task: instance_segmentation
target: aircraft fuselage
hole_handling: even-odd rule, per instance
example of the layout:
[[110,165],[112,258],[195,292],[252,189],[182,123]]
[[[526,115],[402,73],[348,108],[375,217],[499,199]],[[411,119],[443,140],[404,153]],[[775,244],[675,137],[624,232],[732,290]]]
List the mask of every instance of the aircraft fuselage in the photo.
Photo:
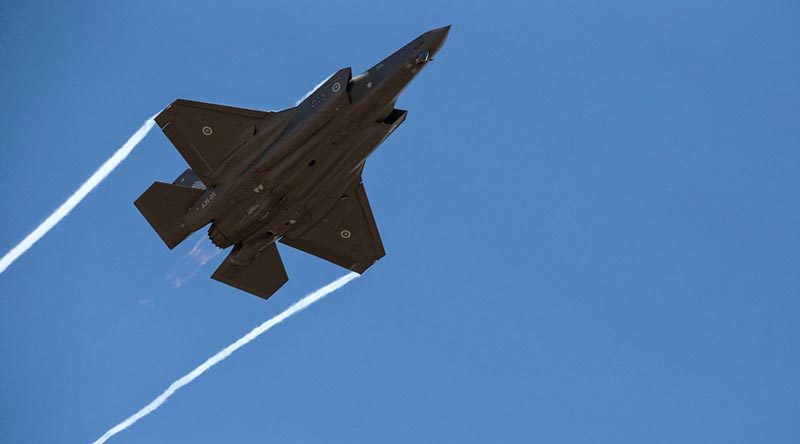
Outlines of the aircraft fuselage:
[[186,216],[187,227],[194,232],[211,222],[210,236],[221,247],[242,243],[253,246],[238,253],[239,261],[244,262],[260,248],[273,242],[297,227],[305,227],[323,215],[342,197],[342,193],[360,177],[361,170],[367,158],[405,119],[406,112],[394,108],[397,97],[430,60],[444,40],[435,30],[422,35],[362,74],[352,78],[349,68],[341,69],[314,91],[284,118],[282,127],[266,125],[237,149],[226,164],[232,165],[229,180],[206,191]]
[[349,67],[339,70],[293,107],[282,111],[270,112],[178,99],[156,116],[156,123],[191,167],[171,183],[154,182],[134,203],[170,250],[210,223],[209,238],[220,248],[235,247],[212,275],[213,279],[267,299],[289,279],[275,241],[316,256],[361,274],[386,254],[361,178],[366,158],[405,120],[406,112],[395,108],[398,96],[441,48],[449,32],[449,26],[424,33],[365,72],[353,77]]

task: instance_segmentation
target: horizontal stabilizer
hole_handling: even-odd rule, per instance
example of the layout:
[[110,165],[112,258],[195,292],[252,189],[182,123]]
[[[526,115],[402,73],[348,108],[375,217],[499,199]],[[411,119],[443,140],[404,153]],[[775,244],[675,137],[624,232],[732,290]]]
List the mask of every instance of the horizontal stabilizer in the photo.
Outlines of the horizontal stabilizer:
[[262,250],[258,254],[252,261],[244,265],[239,265],[232,259],[243,246],[237,245],[234,249],[218,268],[211,277],[216,280],[252,294],[264,299],[268,298],[287,282],[288,278],[276,244],[272,243]]
[[155,182],[134,202],[135,205],[166,244],[171,250],[192,233],[180,224],[183,217],[191,207],[193,203],[203,195],[204,190],[178,185]]

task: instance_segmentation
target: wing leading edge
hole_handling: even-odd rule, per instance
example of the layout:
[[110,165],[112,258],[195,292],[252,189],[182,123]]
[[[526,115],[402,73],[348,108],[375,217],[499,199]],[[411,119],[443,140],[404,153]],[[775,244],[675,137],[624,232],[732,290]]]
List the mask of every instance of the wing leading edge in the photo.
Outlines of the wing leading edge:
[[255,134],[256,125],[266,117],[274,113],[178,99],[158,115],[155,119],[158,125],[206,186],[213,186],[215,182],[214,174],[222,161],[243,142]]

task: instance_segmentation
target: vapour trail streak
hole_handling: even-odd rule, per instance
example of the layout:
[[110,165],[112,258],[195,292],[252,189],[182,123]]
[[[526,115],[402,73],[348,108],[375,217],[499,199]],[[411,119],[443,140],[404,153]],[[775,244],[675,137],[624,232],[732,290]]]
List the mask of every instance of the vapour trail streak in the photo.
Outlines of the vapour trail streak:
[[148,404],[137,412],[109,430],[92,444],[101,444],[106,442],[109,438],[126,429],[164,404],[177,390],[190,383],[212,367],[225,359],[237,350],[276,325],[345,285],[352,280],[360,276],[358,273],[352,272],[345,275],[304,297],[281,313],[263,323],[233,343],[217,353],[199,366],[170,385],[167,389]]
[[32,232],[0,259],[0,275],[17,259],[30,248],[65,217],[94,189],[121,163],[144,138],[154,125],[154,115],[144,123],[115,153],[60,206],[43,222]]

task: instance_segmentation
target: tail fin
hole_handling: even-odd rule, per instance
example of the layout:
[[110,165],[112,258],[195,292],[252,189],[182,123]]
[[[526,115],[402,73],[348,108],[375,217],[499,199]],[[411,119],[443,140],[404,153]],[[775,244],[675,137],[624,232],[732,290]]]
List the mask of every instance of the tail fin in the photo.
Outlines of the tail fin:
[[173,182],[174,185],[180,185],[193,188],[205,190],[207,188],[204,183],[200,180],[199,176],[190,168],[186,170],[177,178]]
[[134,203],[135,205],[166,244],[171,249],[178,245],[192,233],[181,225],[181,220],[196,200],[203,194],[204,190],[158,182],[154,182]]

